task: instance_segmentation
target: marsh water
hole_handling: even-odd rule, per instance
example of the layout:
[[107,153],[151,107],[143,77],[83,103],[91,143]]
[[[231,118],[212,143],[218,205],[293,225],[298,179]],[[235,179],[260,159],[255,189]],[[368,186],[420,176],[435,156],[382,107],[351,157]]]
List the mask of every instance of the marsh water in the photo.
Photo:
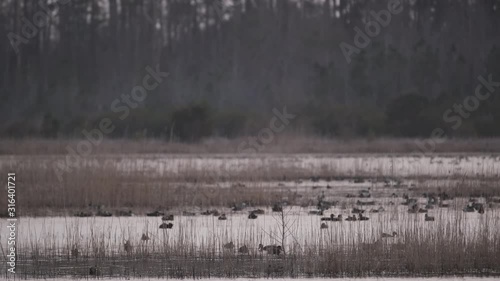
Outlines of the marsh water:
[[66,163],[72,168],[95,167],[120,171],[124,173],[139,172],[162,176],[198,172],[203,172],[219,174],[224,173],[240,173],[238,172],[265,174],[283,170],[293,170],[297,172],[312,175],[325,172],[347,176],[373,176],[414,177],[450,177],[454,176],[467,177],[500,177],[500,156],[482,155],[433,155],[429,156],[423,155],[348,155],[314,154],[294,154],[290,155],[276,154],[257,154],[253,155],[241,154],[200,155],[178,154],[142,154],[138,155],[106,155],[79,157],[59,156],[0,156],[0,168],[10,167],[39,166],[53,170],[55,163]]
[[[70,250],[73,245],[79,245],[84,253],[92,250],[85,246],[92,240],[98,240],[111,248],[120,250],[124,241],[128,240],[134,245],[154,248],[166,244],[186,243],[193,247],[203,247],[212,246],[221,252],[225,243],[233,242],[237,247],[245,245],[252,251],[256,251],[258,244],[276,244],[281,234],[279,223],[282,218],[279,213],[273,213],[270,208],[260,207],[267,213],[255,219],[248,219],[248,210],[233,212],[228,208],[219,208],[219,212],[227,213],[227,220],[219,220],[217,216],[200,216],[201,209],[188,208],[189,211],[197,213],[197,216],[185,216],[179,211],[175,212],[172,229],[160,229],[161,217],[136,216],[132,217],[92,217],[88,218],[70,217],[23,217],[18,220],[18,233],[19,247],[29,249],[31,245],[39,245],[39,251],[52,251],[58,249]],[[436,224],[456,223],[466,239],[476,238],[478,228],[486,225],[492,228],[499,225],[500,209],[489,210],[483,215],[476,213],[465,213],[460,210],[444,209],[431,212],[437,221],[433,222],[426,222],[423,214],[409,214],[403,206],[384,206],[385,211],[381,213],[367,213],[368,221],[357,221],[327,222],[328,229],[321,229],[320,216],[307,214],[312,208],[291,207],[285,209],[285,220],[289,224],[290,248],[295,243],[304,247],[311,247],[348,244],[356,242],[373,243],[381,239],[381,234],[397,232],[399,236],[388,240],[395,243],[404,243],[405,232],[417,230],[423,235],[436,231]],[[323,217],[342,214],[344,219],[351,214],[351,208],[345,209],[335,207],[325,212]],[[146,242],[141,240],[142,234],[147,234],[150,239]],[[1,231],[1,236],[6,238],[7,230],[4,226]],[[2,225],[7,223],[2,218]]]

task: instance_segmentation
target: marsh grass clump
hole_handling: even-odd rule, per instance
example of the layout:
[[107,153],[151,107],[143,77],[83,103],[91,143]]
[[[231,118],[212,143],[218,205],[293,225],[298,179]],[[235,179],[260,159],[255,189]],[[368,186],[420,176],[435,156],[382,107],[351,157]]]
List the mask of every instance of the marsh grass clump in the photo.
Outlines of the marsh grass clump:
[[[92,156],[85,158],[80,167],[62,174],[61,182],[53,164],[55,160],[65,159],[60,157],[40,157],[26,162],[9,160],[0,170],[6,172],[14,169],[23,176],[18,183],[24,187],[17,192],[23,197],[21,215],[44,216],[77,214],[86,215],[125,216],[150,212],[155,208],[160,211],[183,206],[198,206],[207,209],[220,206],[237,206],[244,203],[250,206],[268,206],[284,201],[292,205],[312,205],[318,193],[325,192],[331,197],[344,197],[351,190],[355,190],[352,197],[369,187],[376,187],[376,197],[389,196],[392,192],[397,196],[407,192],[411,195],[446,193],[453,197],[484,197],[489,200],[500,196],[500,190],[497,185],[499,171],[494,168],[499,165],[495,159],[486,159],[491,165],[480,165],[484,159],[478,158],[469,163],[466,158],[452,157],[442,159],[411,157],[349,157],[345,156],[304,158],[298,159],[285,156],[262,157],[258,156],[239,157],[212,156],[207,158],[185,155],[167,159],[147,157],[135,159],[115,156],[104,157]],[[0,195],[6,195],[5,190],[0,190]],[[449,162],[445,166],[438,161]],[[338,198],[332,198],[332,202],[336,202]],[[318,179],[314,184],[311,178]]]

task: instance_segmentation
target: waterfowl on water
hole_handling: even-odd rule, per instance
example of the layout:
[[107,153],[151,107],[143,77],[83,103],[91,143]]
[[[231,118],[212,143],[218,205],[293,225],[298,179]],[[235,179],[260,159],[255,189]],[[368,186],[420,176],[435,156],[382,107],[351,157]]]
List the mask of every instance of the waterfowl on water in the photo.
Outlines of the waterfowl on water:
[[131,253],[133,248],[129,240],[125,241],[124,245],[124,249],[126,253]]
[[381,205],[378,209],[373,209],[369,211],[372,213],[377,213],[384,212],[385,210]]
[[[354,177],[353,183],[364,183],[365,181],[364,179],[360,177],[356,177],[355,179]],[[361,192],[366,192],[364,191],[368,192],[365,190],[364,190]]]
[[218,219],[219,220],[227,220],[226,214],[223,214],[219,216]]
[[174,219],[174,215],[170,214],[171,215],[166,215],[162,217],[162,221],[173,221]]
[[417,213],[419,209],[417,204],[414,204],[410,206],[408,210],[408,213],[413,213],[413,214]]
[[328,227],[326,223],[322,223],[320,227],[320,229],[324,229],[328,228]]
[[463,210],[465,212],[475,212],[475,211],[474,207],[470,204],[469,204],[465,206]]
[[157,211],[152,212],[148,213],[146,213],[146,216],[153,217],[163,216],[164,214],[164,213],[157,210]]
[[257,210],[250,211],[250,213],[254,213],[260,215],[266,214],[265,213],[265,211],[261,209],[255,209]]
[[335,216],[333,215],[335,214],[332,214],[328,217],[323,217],[322,216],[321,221],[332,221]]
[[164,223],[166,222],[162,223],[159,227],[161,229],[170,229],[174,226],[173,225],[172,223]]
[[357,205],[362,206],[371,206],[375,205],[375,201],[362,201],[358,200],[356,203]]
[[103,217],[111,217],[112,215],[112,213],[108,211],[99,209],[96,215],[96,216]]
[[242,254],[246,254],[249,253],[249,250],[247,246],[245,245],[241,246],[238,250],[238,252]]
[[234,248],[234,244],[231,240],[231,242],[224,244],[223,247],[225,249],[230,249],[230,250]]
[[219,214],[219,212],[215,209],[211,209],[213,210],[207,210],[201,213],[201,215],[207,215],[205,216],[211,215],[218,216]]
[[97,265],[90,267],[89,270],[89,275],[93,276],[97,276],[100,275],[100,272],[97,266]]
[[359,221],[368,221],[369,219],[370,218],[363,216],[360,212],[359,217]]
[[435,221],[435,218],[431,216],[430,216],[427,214],[425,214],[425,221]]
[[258,216],[253,212],[251,212],[248,217],[248,219],[257,219]]
[[323,215],[323,210],[313,210],[309,211],[309,214],[312,215]]
[[247,204],[246,206],[246,203],[241,203],[239,204],[234,204],[232,207],[232,211],[241,211],[246,208]]
[[338,222],[342,221],[342,215],[340,214],[336,217],[332,217],[332,221]]
[[81,211],[81,212],[75,214],[76,217],[91,217],[92,215],[93,214],[89,212],[85,212]]
[[133,214],[131,210],[121,210],[118,212],[118,216],[132,216]]
[[141,239],[142,241],[146,241],[150,240],[149,236],[145,233],[143,233]]
[[407,205],[405,206],[413,205],[417,204],[417,202],[418,204],[417,199],[411,198],[407,198],[405,202],[402,203],[402,205]]
[[196,214],[196,213],[185,211],[183,211],[182,215],[185,216],[195,216]]
[[469,207],[469,206],[474,209],[473,210],[477,211],[482,214],[484,213],[484,207],[482,203],[472,202],[474,203],[470,203],[466,206]]
[[396,232],[394,230],[392,234],[382,233],[381,237],[384,238],[392,238],[397,236],[399,234]]
[[357,219],[355,215],[351,216],[348,216],[346,219],[346,221],[356,221]]
[[261,244],[259,244],[259,251],[265,251],[269,254],[278,255],[281,253],[282,249],[282,247],[281,246],[271,245],[264,246]]

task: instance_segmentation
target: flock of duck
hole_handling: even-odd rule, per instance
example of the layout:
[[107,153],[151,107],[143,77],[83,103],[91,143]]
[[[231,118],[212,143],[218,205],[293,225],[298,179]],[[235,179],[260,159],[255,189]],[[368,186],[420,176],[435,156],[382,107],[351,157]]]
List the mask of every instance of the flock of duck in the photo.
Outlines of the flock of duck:
[[[338,222],[347,221],[351,222],[362,221],[368,221],[370,217],[363,215],[368,212],[373,213],[380,213],[386,210],[381,206],[367,210],[361,208],[365,206],[373,206],[377,204],[374,200],[366,201],[366,199],[371,198],[370,188],[359,191],[358,195],[346,194],[345,198],[352,198],[356,197],[362,199],[355,202],[360,208],[356,207],[352,208],[352,215],[348,216],[345,219],[342,214],[331,214],[326,217],[321,217],[320,229],[324,229],[328,228],[327,221],[334,222]],[[430,222],[435,221],[434,217],[429,215],[428,211],[436,207],[443,208],[449,207],[446,201],[452,199],[445,191],[438,193],[424,193],[423,197],[427,199],[427,203],[422,207],[417,198],[410,198],[407,194],[403,194],[404,201],[402,205],[408,206],[408,213],[419,213],[424,214],[423,220]],[[316,210],[310,210],[308,214],[324,216],[324,212],[330,208],[337,205],[338,201],[326,201],[324,191],[317,199]],[[153,217],[162,217],[162,222],[159,227],[161,229],[172,229],[174,225],[173,222],[175,216],[171,214],[167,215],[157,210],[152,212],[146,213],[146,216]],[[476,199],[471,198],[463,210],[465,212],[477,212],[481,214],[485,212],[484,207],[482,203],[478,203]],[[199,213],[205,216],[215,216],[222,221],[227,220],[227,215],[214,209]],[[261,209],[255,209],[248,212],[248,219],[254,220],[266,212]],[[102,206],[97,206],[95,216],[106,217],[114,216],[111,212],[104,210]],[[231,205],[232,212],[242,211],[249,206],[245,203],[240,203]],[[272,209],[273,212],[282,212],[286,202],[273,204]],[[129,210],[122,210],[116,213],[117,216],[131,216],[134,214]],[[79,217],[89,217],[95,215],[91,212],[82,212],[75,214]],[[184,211],[182,216],[195,216],[196,213]],[[318,182],[320,177],[311,177],[311,182]],[[363,183],[364,179],[355,179],[354,183]],[[397,198],[398,194],[392,193],[391,198]],[[393,201],[389,201],[389,205],[395,205]],[[332,188],[327,184],[326,189]],[[401,183],[398,183],[398,187],[402,187]],[[386,179],[386,185],[390,184]],[[317,189],[317,185],[312,188]],[[238,249],[244,252],[244,249]]]
[[[427,198],[427,204],[421,209],[416,198],[411,198],[405,193],[402,197],[405,201],[401,204],[408,206],[408,213],[424,213],[424,221],[436,221],[433,216],[428,215],[428,210],[433,209],[436,207],[445,208],[450,206],[444,201],[452,199],[448,194],[442,192],[438,194],[430,193],[431,194],[424,193],[422,197]],[[348,216],[344,219],[342,214],[337,215],[333,214],[329,216],[321,218],[320,229],[328,229],[327,221],[336,222],[347,221],[351,222],[360,221],[368,221],[370,218],[364,215],[367,210],[355,207],[352,210],[352,215]],[[163,212],[157,210],[152,212],[146,213],[146,216],[153,217],[162,217],[162,222],[159,227],[161,229],[173,229],[174,214],[167,215]],[[323,216],[325,211],[339,202],[329,202],[325,200],[324,192],[318,197],[317,210],[308,211],[312,215],[319,215]],[[465,212],[477,212],[484,215],[484,208],[483,204],[477,202],[477,199],[471,198],[463,210]],[[216,216],[220,221],[227,220],[227,215],[214,209],[199,213],[205,216]],[[249,210],[248,219],[257,219],[259,215],[265,214],[265,210],[260,209]],[[96,216],[107,217],[112,216],[111,212],[103,210],[102,206],[98,206]],[[248,206],[244,203],[231,205],[231,211],[242,211]],[[370,189],[359,191],[358,198],[371,198]],[[357,200],[355,205],[362,206],[371,206],[375,205],[375,201],[365,201]],[[283,212],[282,204],[277,204],[272,205],[272,212]],[[133,216],[132,211],[118,211],[118,216]],[[80,212],[75,215],[79,217],[88,217],[94,215],[90,212]],[[381,206],[377,208],[369,210],[370,213],[376,213],[385,212],[384,208]],[[184,211],[182,216],[195,216],[196,213]],[[351,194],[347,194],[347,198],[356,197]],[[398,197],[394,192],[391,197],[396,198]],[[388,205],[395,205],[391,200]]]
[[[261,252],[266,252],[267,254],[274,255],[280,255],[282,251],[282,246],[276,245],[270,245],[264,246],[263,244],[259,244],[258,247],[258,251]],[[228,243],[223,245],[223,248],[228,251],[233,251],[235,247],[235,245],[232,241]],[[242,246],[238,248],[238,253],[243,254],[249,254],[249,248],[245,245]]]
[[[439,193],[424,193],[422,197],[427,199],[427,203],[422,208],[417,198],[410,198],[407,194],[403,194],[404,202],[400,203],[403,205],[408,206],[408,213],[419,213],[424,214],[423,220],[427,222],[431,222],[435,221],[435,217],[428,215],[428,211],[437,207],[442,208],[448,208],[449,204],[445,201],[454,199],[444,191]],[[344,220],[347,221],[368,221],[369,217],[363,215],[367,210],[355,207],[352,210],[352,215],[344,219],[341,214],[336,215],[332,214],[326,217],[322,217],[320,221],[325,221],[340,222]],[[310,211],[309,214],[318,215],[324,215],[324,211],[328,210],[330,206],[338,205],[338,202],[329,202],[324,200],[324,193],[318,197],[317,210]],[[485,212],[484,205],[475,198],[470,198],[468,204],[463,209],[464,212],[476,212],[483,215]],[[366,190],[361,190],[358,196],[350,194],[346,195],[347,198],[351,198],[355,197],[362,198],[371,198],[370,189]],[[355,205],[362,206],[371,206],[376,204],[375,201],[365,201],[357,200]],[[381,206],[368,212],[373,213],[379,213],[386,210]],[[395,237],[396,233],[390,234],[383,233],[381,237]],[[327,229],[328,227],[327,223],[322,222],[320,226],[321,229]],[[394,192],[390,197],[395,198],[399,197]],[[394,205],[394,202],[390,201],[388,205]]]
[[[257,248],[259,252],[266,253],[269,255],[275,255],[279,256],[283,251],[282,246],[278,245],[268,245],[264,246],[263,244],[259,244]],[[99,276],[101,273],[99,267],[96,265],[89,267],[89,276]],[[129,240],[126,240],[123,245],[124,251],[128,254],[132,253],[133,247]],[[224,250],[227,251],[233,252],[235,248],[235,244],[232,241],[228,243],[223,245]],[[238,248],[238,254],[246,255],[250,253],[249,248],[245,245]],[[71,251],[72,257],[78,257],[79,253],[78,249],[74,246]],[[143,234],[141,240],[146,243],[149,239],[149,237],[147,234]]]
[[[324,212],[331,207],[335,206],[340,202],[330,202],[325,200],[324,192],[318,197],[316,209],[308,212],[311,215],[316,215],[321,216],[320,221],[320,229],[328,229],[328,222],[339,222],[346,221],[350,222],[363,221],[368,221],[370,218],[364,214],[369,213],[380,213],[386,210],[381,206],[367,210],[362,207],[376,205],[376,201],[364,201],[368,198],[372,198],[369,187],[367,190],[361,190],[357,195],[347,194],[345,198],[351,198],[355,197],[362,198],[354,203],[359,207],[352,207],[351,214],[344,218],[342,214],[332,214],[325,216]],[[422,197],[428,199],[425,204],[417,198],[410,198],[407,194],[403,194],[402,198],[404,201],[400,204],[408,207],[408,213],[415,214],[423,214],[423,220],[427,222],[431,222],[435,221],[435,217],[429,215],[429,210],[437,208],[445,208],[449,207],[447,201],[453,198],[443,191],[439,193],[424,193]],[[167,214],[157,210],[152,212],[147,213],[146,216],[153,217],[161,217],[162,222],[159,226],[160,229],[173,229],[174,214]],[[468,213],[475,212],[481,214],[485,213],[484,205],[474,198],[470,198],[463,211]],[[269,255],[280,255],[283,251],[282,246],[276,245],[267,245],[259,244],[257,250],[262,253],[266,253]],[[249,247],[245,245],[237,247],[232,241],[223,245],[223,251],[234,252],[235,250],[240,254],[245,255],[250,253]],[[217,217],[217,219],[222,221],[227,220],[227,215],[215,209],[200,212],[200,215]],[[248,219],[254,220],[266,212],[261,209],[248,210]],[[104,210],[100,205],[94,215],[105,217],[113,216],[110,212]],[[129,239],[123,242],[123,250],[128,254],[132,253],[133,247]],[[235,212],[243,210],[249,206],[245,203],[231,205],[231,210]],[[272,212],[282,212],[285,204],[277,203],[272,206]],[[391,233],[382,233],[380,237],[388,239],[397,237],[398,233],[394,231]],[[140,240],[145,244],[151,239],[147,233],[143,233]],[[122,216],[132,216],[132,211],[120,211],[115,215]],[[90,275],[98,275],[98,268],[95,266],[90,268]],[[84,217],[94,216],[88,212],[80,212],[75,216]],[[71,248],[71,255],[77,257],[79,253],[77,247]],[[183,216],[195,216],[197,213],[185,212],[182,213]],[[395,198],[399,197],[394,193],[390,197]],[[388,205],[396,205],[391,200]],[[312,181],[318,181],[317,177]]]

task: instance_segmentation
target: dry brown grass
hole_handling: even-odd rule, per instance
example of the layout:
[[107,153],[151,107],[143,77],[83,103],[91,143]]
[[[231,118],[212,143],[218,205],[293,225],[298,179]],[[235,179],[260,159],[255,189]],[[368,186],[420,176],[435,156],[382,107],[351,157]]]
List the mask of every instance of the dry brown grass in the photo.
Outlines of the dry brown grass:
[[[17,195],[21,198],[18,203],[20,215],[55,215],[63,213],[72,214],[79,210],[92,206],[102,205],[111,211],[130,209],[137,213],[141,213],[159,208],[163,209],[194,206],[205,208],[231,205],[245,202],[250,205],[259,206],[269,206],[276,202],[286,201],[290,204],[300,205],[305,204],[314,204],[316,198],[323,190],[329,196],[335,196],[342,200],[347,193],[354,193],[371,186],[376,197],[389,196],[393,193],[420,196],[424,193],[444,191],[455,197],[481,196],[485,197],[500,196],[500,187],[496,178],[445,178],[429,179],[423,178],[409,179],[413,184],[396,185],[386,188],[381,180],[388,179],[383,175],[378,175],[378,186],[369,182],[370,177],[366,176],[364,185],[353,187],[346,186],[339,188],[326,189],[326,185],[334,182],[315,183],[309,180],[310,173],[294,169],[279,168],[277,164],[272,167],[252,171],[244,170],[235,172],[219,173],[196,169],[196,162],[188,162],[188,168],[180,173],[166,173],[162,175],[150,172],[138,163],[132,163],[129,172],[118,171],[115,166],[106,166],[106,159],[93,159],[97,164],[79,168],[63,175],[63,181],[59,181],[49,161],[35,161],[29,158],[21,165],[16,165],[13,169],[5,167],[0,168],[0,173],[17,172]],[[359,179],[363,176],[339,176],[347,180]],[[6,197],[6,189],[1,189],[0,196]],[[295,179],[302,179],[305,184],[296,184]],[[323,175],[338,176],[334,171]],[[283,187],[280,183],[287,183]]]

